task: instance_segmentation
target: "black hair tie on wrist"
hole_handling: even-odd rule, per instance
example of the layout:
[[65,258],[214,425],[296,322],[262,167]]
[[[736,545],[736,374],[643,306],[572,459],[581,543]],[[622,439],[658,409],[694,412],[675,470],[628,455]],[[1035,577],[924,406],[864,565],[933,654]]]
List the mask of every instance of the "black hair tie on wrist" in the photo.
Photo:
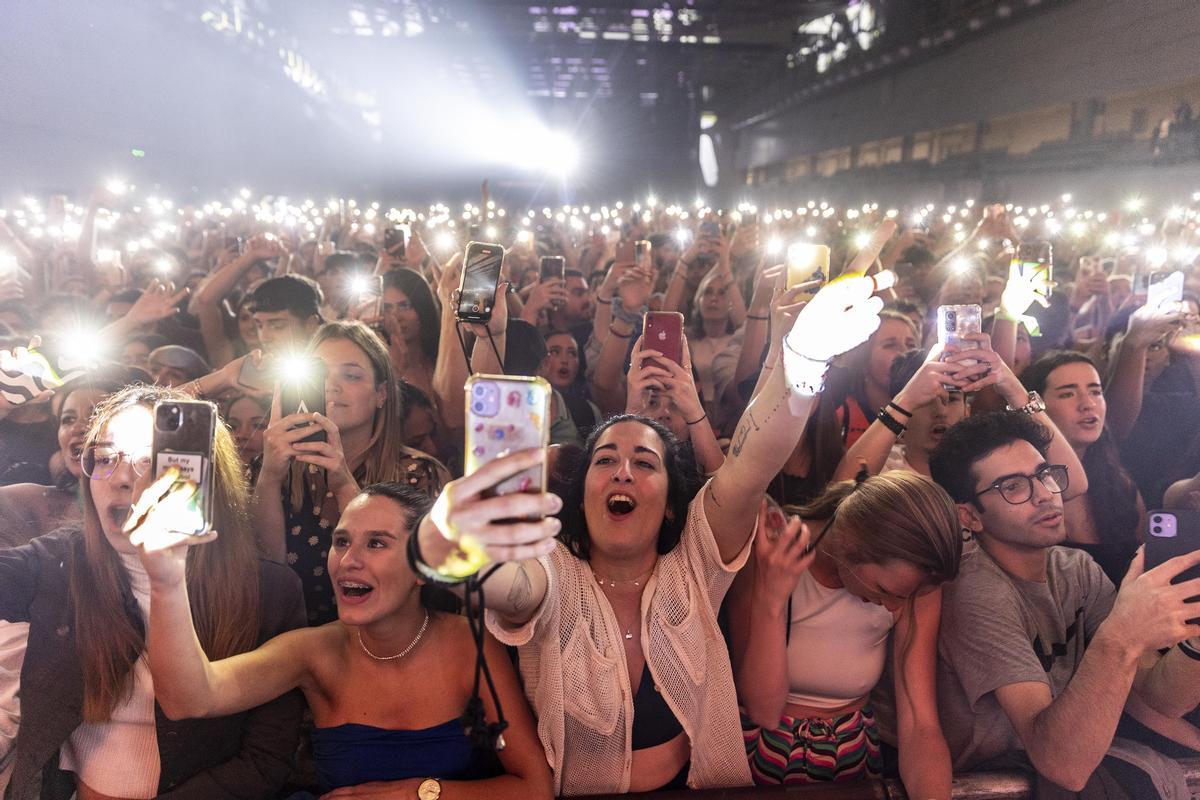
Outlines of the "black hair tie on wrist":
[[887,405],[887,407],[891,408],[904,416],[908,418],[912,418],[913,414],[909,411],[901,407],[894,402],[890,401]]
[[887,407],[883,407],[877,414],[876,419],[893,433],[897,437],[901,436],[906,430],[906,425],[897,420],[887,411]]

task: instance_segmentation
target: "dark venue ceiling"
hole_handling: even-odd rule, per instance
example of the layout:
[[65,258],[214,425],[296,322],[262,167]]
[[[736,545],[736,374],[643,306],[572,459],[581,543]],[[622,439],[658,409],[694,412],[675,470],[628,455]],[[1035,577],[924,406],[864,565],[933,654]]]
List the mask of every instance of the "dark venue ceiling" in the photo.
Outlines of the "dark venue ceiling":
[[521,164],[535,157],[546,131],[561,132],[577,145],[582,161],[569,192],[592,197],[622,187],[689,191],[702,185],[697,162],[706,131],[717,161],[727,157],[727,144],[739,127],[771,117],[815,94],[937,52],[1055,0],[622,0],[574,3],[533,0],[377,0],[373,2],[284,2],[280,0],[139,0],[118,4],[65,0],[56,4],[28,4],[9,9],[0,47],[14,68],[8,119],[0,115],[0,131],[33,151],[23,161],[36,164],[38,147],[85,164],[98,160],[95,151],[113,150],[107,162],[120,169],[116,154],[145,150],[153,181],[209,186],[216,176],[235,171],[290,191],[310,183],[325,188],[456,193],[484,176],[523,192],[545,189]]

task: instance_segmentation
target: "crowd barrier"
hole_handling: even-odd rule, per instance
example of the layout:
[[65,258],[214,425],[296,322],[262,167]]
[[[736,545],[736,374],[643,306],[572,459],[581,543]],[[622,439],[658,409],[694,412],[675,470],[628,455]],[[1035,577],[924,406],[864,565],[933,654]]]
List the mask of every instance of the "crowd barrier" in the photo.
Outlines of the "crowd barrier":
[[[909,800],[899,780],[886,779],[835,784],[780,787],[755,787],[694,791],[667,791],[638,795],[649,800],[768,800],[867,800]],[[1022,800],[1030,797],[1030,779],[1019,772],[979,772],[955,775],[952,795],[955,800]],[[1193,800],[1200,800],[1200,759],[1183,760]],[[596,795],[593,800],[609,800],[628,799],[628,795]]]

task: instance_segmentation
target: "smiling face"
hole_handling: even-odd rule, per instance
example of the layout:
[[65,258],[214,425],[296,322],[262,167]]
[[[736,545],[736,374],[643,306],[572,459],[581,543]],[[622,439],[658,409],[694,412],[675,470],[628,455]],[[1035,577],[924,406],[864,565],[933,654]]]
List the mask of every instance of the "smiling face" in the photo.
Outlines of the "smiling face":
[[354,343],[346,339],[329,339],[320,343],[314,350],[314,355],[323,361],[326,369],[326,415],[336,424],[343,435],[348,431],[372,426],[376,412],[382,407],[386,399],[386,388],[382,383],[377,386],[373,368],[365,352]]
[[59,412],[59,420],[57,436],[60,450],[63,460],[70,474],[76,478],[82,477],[80,457],[90,418],[95,405],[101,401],[105,395],[102,391],[91,389],[80,389],[70,393],[65,399]]
[[[1050,491],[1041,481],[1034,479],[1030,500],[1020,504],[1011,504],[1002,497],[999,490],[988,491],[977,498],[983,512],[969,504],[959,505],[972,519],[971,528],[980,535],[982,542],[1012,550],[1036,550],[1059,544],[1065,539],[1066,533],[1061,495]],[[993,451],[974,463],[970,470],[974,483],[974,492],[981,492],[1000,479],[1011,476],[1032,475],[1048,463],[1041,453],[1028,441],[1018,440]]]
[[387,497],[360,495],[347,505],[339,520],[327,558],[327,570],[335,590],[339,618],[344,624],[360,626],[375,622],[410,604],[419,602],[419,585],[407,562],[405,547],[410,530],[411,513],[397,501]]
[[95,442],[96,449],[110,453],[120,452],[119,461],[106,477],[108,470],[98,466],[93,469],[87,485],[97,512],[103,534],[111,546],[120,552],[133,554],[136,550],[122,531],[133,502],[152,481],[149,461],[151,453],[153,420],[152,411],[148,406],[135,405],[126,408],[113,415],[98,433]]
[[574,337],[568,333],[557,333],[547,337],[547,355],[543,362],[542,374],[556,390],[565,391],[576,380],[579,368],[579,349]]
[[1073,448],[1082,449],[1096,442],[1102,434],[1106,418],[1106,404],[1098,372],[1091,364],[1081,362],[1061,365],[1047,375],[1045,401],[1048,414]]
[[654,549],[666,513],[669,482],[664,460],[665,444],[653,429],[637,421],[624,421],[609,426],[599,437],[590,460],[585,480],[584,512],[593,551],[611,558],[619,558],[644,554],[647,548]]

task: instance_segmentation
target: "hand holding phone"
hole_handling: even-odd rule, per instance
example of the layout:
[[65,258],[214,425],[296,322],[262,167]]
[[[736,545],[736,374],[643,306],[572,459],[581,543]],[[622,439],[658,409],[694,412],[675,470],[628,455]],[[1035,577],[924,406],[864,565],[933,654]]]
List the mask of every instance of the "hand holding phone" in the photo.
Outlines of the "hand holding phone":
[[[173,484],[187,482],[195,486],[195,491],[186,495],[175,494],[180,506],[173,518],[166,520],[172,531],[194,536],[206,533],[211,526],[214,472],[212,461],[218,415],[215,405],[208,401],[158,401],[153,408],[153,439],[151,457],[151,469],[155,481],[171,474]],[[127,525],[136,520],[132,512]]]
[[658,351],[666,358],[679,365],[683,365],[683,314],[676,312],[662,312],[650,311],[643,318],[642,344],[644,348]]
[[[282,373],[279,382],[279,404],[281,417],[298,414],[326,413],[326,400],[325,396],[326,368],[324,363],[320,358],[310,357],[298,357],[281,364]],[[305,442],[328,441],[328,436],[325,430],[314,424],[292,426],[287,430],[295,430],[301,427],[313,427],[315,432],[295,442]]]
[[464,263],[460,285],[457,315],[458,319],[465,321],[487,323],[491,319],[496,300],[496,293],[500,278],[504,252],[503,248],[500,244],[483,243],[471,241],[467,246],[464,257]]
[[[494,459],[523,450],[547,447],[549,442],[551,386],[544,379],[510,376],[472,375],[466,385],[466,410],[465,475],[472,474]],[[516,492],[545,492],[546,470],[544,460],[538,467],[528,469],[506,479],[485,492],[485,496],[498,496]]]
[[[968,305],[939,306],[937,324],[938,342],[942,345],[943,353],[941,360],[946,362],[956,351],[974,348],[974,343],[967,335],[980,333],[982,320],[981,307],[975,304]],[[973,366],[979,362],[973,359],[965,359],[955,363],[965,366]],[[949,384],[943,384],[947,391],[957,391],[959,387]]]
[[[1191,554],[1200,549],[1200,512],[1189,510],[1152,510],[1147,514],[1148,528],[1145,538],[1145,551],[1144,570],[1149,571],[1162,565],[1174,558]],[[1173,576],[1170,581],[1173,585],[1200,578],[1200,563]],[[1188,620],[1188,624],[1200,624],[1200,605],[1196,605],[1197,617]],[[1200,596],[1188,598],[1188,603],[1200,603]]]

